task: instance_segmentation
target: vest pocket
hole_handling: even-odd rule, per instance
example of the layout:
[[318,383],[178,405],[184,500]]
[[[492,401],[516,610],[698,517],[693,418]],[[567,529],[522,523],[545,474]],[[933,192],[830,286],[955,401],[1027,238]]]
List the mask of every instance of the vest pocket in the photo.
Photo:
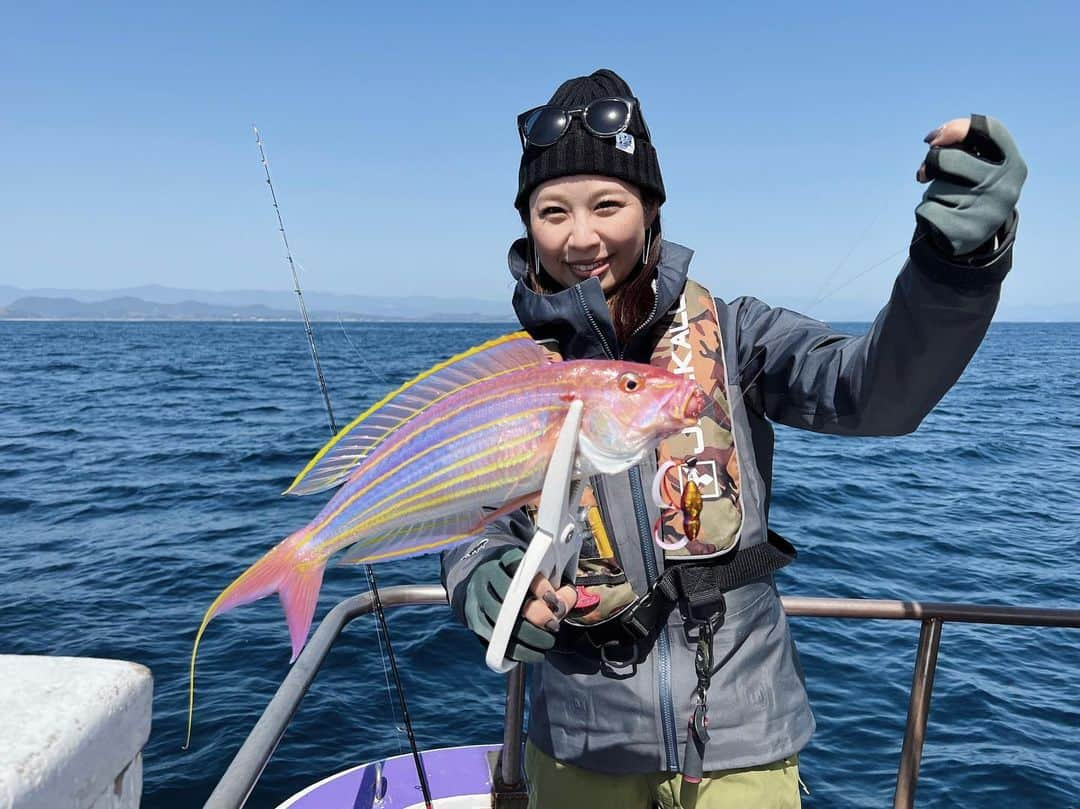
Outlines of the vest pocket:
[[572,625],[584,627],[593,625],[617,615],[633,602],[636,597],[633,589],[622,570],[613,559],[601,558],[580,560],[575,581],[578,598],[578,603],[565,620]]

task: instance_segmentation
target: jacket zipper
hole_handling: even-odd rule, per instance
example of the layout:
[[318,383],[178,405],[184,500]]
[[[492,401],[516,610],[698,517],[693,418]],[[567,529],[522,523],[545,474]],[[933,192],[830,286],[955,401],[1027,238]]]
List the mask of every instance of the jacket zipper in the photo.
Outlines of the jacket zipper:
[[575,285],[573,288],[578,296],[580,303],[588,321],[599,338],[602,347],[606,356],[610,359],[616,359],[612,351],[587,304],[580,285]]
[[[678,755],[676,745],[676,731],[671,684],[671,667],[670,640],[666,623],[657,637],[658,673],[658,682],[665,755],[665,770],[673,772],[678,770]],[[639,467],[632,467],[628,473],[631,493],[648,587],[651,588],[659,576],[659,568],[653,549],[651,528],[645,503]],[[586,302],[579,286],[574,286],[587,319],[599,338],[606,356],[610,359],[616,359]],[[631,338],[648,325],[655,316],[659,305],[659,298],[654,290],[654,305],[649,317],[632,333]],[[620,360],[625,354],[625,348],[620,353]]]
[[[657,638],[658,668],[658,683],[664,744],[666,759],[666,771],[678,771],[678,756],[676,746],[676,729],[671,684],[671,670],[670,641],[666,622]],[[659,568],[653,548],[651,528],[644,499],[640,469],[635,466],[630,469],[628,473],[639,537],[639,541],[645,566],[647,583],[650,589],[659,577]]]
[[[658,665],[658,684],[661,700],[661,711],[666,759],[666,770],[677,771],[679,764],[676,742],[677,738],[671,682],[670,639],[666,623],[658,636],[657,647],[659,656]],[[644,495],[639,466],[630,470],[631,493],[634,501],[635,513],[643,556],[645,560],[647,580],[650,588],[659,576],[659,572]],[[635,337],[642,331],[651,327],[659,312],[658,278],[653,281],[654,303],[649,315],[632,333],[622,352],[623,356]]]
[[654,288],[654,303],[649,315],[631,334],[622,348],[619,359],[625,359],[626,350],[631,345],[634,338],[644,329],[652,325],[653,319],[656,317],[659,306],[659,298],[657,293],[657,289]]

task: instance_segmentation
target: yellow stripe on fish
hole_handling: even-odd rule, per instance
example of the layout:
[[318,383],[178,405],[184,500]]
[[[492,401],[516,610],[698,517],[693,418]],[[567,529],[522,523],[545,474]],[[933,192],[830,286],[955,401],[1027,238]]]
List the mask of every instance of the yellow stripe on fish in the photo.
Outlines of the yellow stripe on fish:
[[[413,515],[471,494],[495,490],[509,482],[514,482],[517,477],[501,478],[490,481],[483,481],[478,485],[462,487],[460,481],[475,478],[516,465],[536,456],[534,452],[527,451],[476,469],[473,474],[457,476],[427,490],[396,501],[392,514],[389,509],[383,509],[376,517],[335,535],[326,541],[333,544],[326,552],[327,558],[341,548],[355,543],[359,534],[378,528],[384,523]],[[485,451],[470,457],[469,463],[491,454]],[[441,497],[429,496],[452,489],[452,494]],[[500,453],[505,451],[505,446],[497,449]],[[366,508],[365,514],[377,506]],[[414,504],[413,508],[402,508]],[[320,542],[320,548],[325,546]]]
[[[390,476],[406,471],[412,463],[430,453],[433,449],[445,446],[459,439],[462,435],[470,433],[548,409],[566,409],[566,405],[531,408],[508,416],[502,416],[477,428],[456,434],[412,456],[400,465],[386,472],[348,497],[330,514],[316,526],[315,531],[322,530],[328,522],[334,519],[361,497],[369,492],[372,487]],[[480,405],[490,401],[498,401],[509,395],[516,395],[548,387],[545,382],[534,382],[510,390],[479,398],[447,413],[385,448],[384,455],[388,455],[406,443],[411,443],[430,431],[453,419],[468,410],[475,410]]]

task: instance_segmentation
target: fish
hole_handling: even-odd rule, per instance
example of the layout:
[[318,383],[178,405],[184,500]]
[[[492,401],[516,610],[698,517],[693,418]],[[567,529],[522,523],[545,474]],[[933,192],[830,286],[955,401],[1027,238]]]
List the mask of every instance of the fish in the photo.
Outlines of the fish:
[[284,493],[299,495],[339,489],[310,522],[281,541],[225,588],[210,605],[196,634],[190,669],[188,741],[194,704],[195,663],[199,644],[210,620],[230,609],[277,593],[284,609],[294,661],[306,643],[327,562],[343,550],[341,564],[369,564],[435,552],[481,535],[489,523],[537,497],[571,401],[583,401],[575,475],[614,474],[635,465],[664,438],[697,423],[707,400],[698,384],[658,367],[621,361],[592,360],[554,361],[527,333],[517,331],[482,344],[434,366],[381,399],[344,428],[314,456]]

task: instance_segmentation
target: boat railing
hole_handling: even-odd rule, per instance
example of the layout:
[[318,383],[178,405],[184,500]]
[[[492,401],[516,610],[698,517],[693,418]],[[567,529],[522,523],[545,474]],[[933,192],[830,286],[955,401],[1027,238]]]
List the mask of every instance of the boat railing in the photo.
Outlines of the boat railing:
[[[921,623],[893,803],[894,809],[913,808],[943,625],[947,622],[1070,628],[1080,628],[1080,610],[891,600],[790,597],[781,598],[788,616],[843,619],[915,620]],[[351,621],[374,610],[370,592],[341,601],[323,619],[206,802],[205,809],[238,809],[245,804],[336,639]],[[521,757],[524,710],[524,669],[518,666],[508,676],[502,753],[493,778],[501,793],[520,795],[522,778]],[[441,585],[402,585],[379,590],[384,608],[447,604],[447,593]],[[500,806],[497,793],[493,805]]]

